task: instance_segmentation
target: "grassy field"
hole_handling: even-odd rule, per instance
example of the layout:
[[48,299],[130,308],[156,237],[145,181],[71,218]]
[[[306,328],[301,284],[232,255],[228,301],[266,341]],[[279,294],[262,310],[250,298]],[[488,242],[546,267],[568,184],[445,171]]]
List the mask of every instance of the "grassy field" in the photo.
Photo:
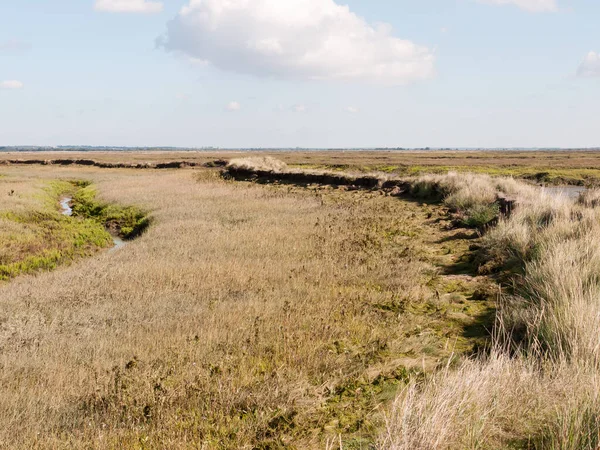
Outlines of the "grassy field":
[[472,230],[450,228],[446,206],[399,199],[376,192],[350,191],[319,187],[266,186],[222,181],[215,170],[140,171],[34,167],[2,168],[2,184],[26,198],[61,180],[87,180],[104,203],[134,205],[151,212],[152,227],[121,251],[105,252],[54,271],[21,276],[0,287],[2,363],[0,367],[0,446],[11,448],[165,448],[323,448],[328,445],[362,449],[375,444],[383,424],[385,407],[410,376],[421,377],[452,357],[485,345],[495,290],[488,279],[475,274],[470,248],[480,237]]
[[[548,195],[530,184],[482,175],[430,175],[411,178],[408,192],[308,184],[260,183],[224,179],[216,169],[156,170],[110,169],[68,166],[0,165],[3,258],[14,265],[36,254],[38,247],[64,255],[52,265],[27,266],[0,283],[0,448],[407,449],[597,449],[600,418],[597,376],[598,282],[600,276],[598,193],[589,190],[578,202]],[[126,247],[109,253],[95,236],[108,236],[106,229],[133,238]],[[514,214],[498,220],[498,193],[519,200]],[[68,193],[74,200],[75,218],[60,216],[57,200]],[[320,166],[341,169],[336,161],[302,161],[295,154],[292,168]],[[354,170],[379,165],[379,160],[363,165],[369,155],[356,154],[350,162]],[[84,252],[71,252],[74,229]],[[114,161],[127,155],[103,154]],[[81,234],[90,227],[98,234]],[[151,155],[175,160],[174,155]]]
[[[600,413],[598,371],[600,358],[598,333],[600,312],[600,243],[598,239],[600,216],[600,190],[586,190],[576,199],[554,194],[511,178],[500,178],[487,175],[452,173],[443,175],[427,175],[393,182],[389,177],[378,175],[377,184],[385,192],[385,186],[393,186],[413,198],[433,199],[444,204],[457,224],[476,222],[484,233],[476,257],[478,272],[492,274],[506,288],[498,300],[491,345],[484,351],[420,378],[412,376],[397,396],[378,443],[378,448],[404,450],[441,448],[446,449],[574,449],[596,450],[600,444]],[[259,182],[315,179],[316,172],[302,173],[279,162],[266,159],[232,160],[227,168],[232,177],[254,171]],[[486,213],[495,207],[497,215],[505,198],[513,198],[513,210],[491,221]],[[342,184],[352,180],[374,186],[372,178],[344,176]],[[340,180],[329,173],[322,173],[322,180]]]
[[[0,178],[0,184],[5,194],[0,196],[0,282],[25,273],[51,269],[80,257],[91,255],[98,251],[111,245],[112,241],[109,231],[124,238],[134,237],[143,231],[150,223],[143,210],[132,206],[113,205],[96,200],[96,189],[87,181],[74,178],[56,179],[44,179],[27,177],[12,176]],[[72,217],[65,216],[61,211],[60,200],[69,201],[72,207]]]
[[[251,152],[256,157],[270,156],[283,161],[290,165],[305,168],[370,172],[377,171],[401,175],[416,175],[424,173],[445,173],[450,170],[464,172],[488,173],[529,179],[534,182],[553,184],[583,184],[596,185],[600,184],[600,151],[367,151],[309,151]],[[12,160],[43,160],[86,159],[100,162],[119,163],[155,164],[176,161],[201,164],[216,160],[245,157],[247,152],[232,151],[140,152],[0,152],[0,162]]]

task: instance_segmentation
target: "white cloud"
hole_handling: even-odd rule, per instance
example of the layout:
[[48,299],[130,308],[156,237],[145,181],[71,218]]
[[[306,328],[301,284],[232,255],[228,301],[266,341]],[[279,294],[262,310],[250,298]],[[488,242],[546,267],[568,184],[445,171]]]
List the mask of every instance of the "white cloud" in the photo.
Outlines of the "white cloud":
[[8,81],[4,81],[0,82],[0,89],[12,90],[21,89],[25,86],[24,85],[21,81],[13,80],[6,80]]
[[241,104],[236,101],[232,101],[227,105],[226,109],[231,112],[239,111],[241,108]]
[[351,12],[349,7],[340,5],[331,0],[190,0],[169,24],[166,35],[160,38],[157,43],[169,51],[180,52],[190,57],[208,61],[220,69],[263,76],[320,80],[357,80],[390,84],[402,84],[431,77],[434,72],[434,54],[427,48],[393,36],[391,26],[386,24],[370,25],[361,17]]
[[107,12],[130,13],[154,13],[161,12],[163,8],[162,2],[143,0],[96,0],[95,5],[95,10],[100,11]]
[[293,112],[302,113],[306,112],[307,110],[306,106],[301,104],[296,105],[292,106],[292,110]]
[[583,61],[579,67],[577,74],[582,77],[589,77],[600,76],[600,54],[593,51],[590,51],[586,56]]
[[360,112],[359,108],[353,106],[349,106],[344,109],[349,113],[354,114],[356,114]]
[[557,0],[479,0],[480,3],[483,3],[499,5],[513,5],[530,12],[554,12],[558,10]]
[[0,51],[25,51],[30,49],[30,44],[28,43],[17,40],[11,39],[11,40],[0,42]]

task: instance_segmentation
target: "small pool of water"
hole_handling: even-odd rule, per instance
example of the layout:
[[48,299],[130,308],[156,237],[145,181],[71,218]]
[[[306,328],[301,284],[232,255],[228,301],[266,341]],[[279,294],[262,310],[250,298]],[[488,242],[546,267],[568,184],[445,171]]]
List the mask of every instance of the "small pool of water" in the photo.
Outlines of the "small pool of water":
[[126,242],[119,237],[117,236],[111,235],[111,238],[112,236],[114,246],[109,250],[109,252],[113,252],[120,249],[121,248],[125,247],[127,244]]
[[542,187],[542,190],[547,193],[554,196],[564,196],[571,199],[577,199],[581,193],[586,191],[588,188],[581,186],[555,186],[551,187]]
[[[66,216],[72,216],[73,213],[71,205],[72,197],[65,197],[60,200],[61,213]],[[113,242],[113,246],[109,251],[112,252],[122,248],[128,244],[124,241],[118,236],[111,234]]]
[[70,203],[73,199],[70,197],[66,197],[60,200],[60,202],[61,210],[62,214],[68,216],[72,216],[72,209]]

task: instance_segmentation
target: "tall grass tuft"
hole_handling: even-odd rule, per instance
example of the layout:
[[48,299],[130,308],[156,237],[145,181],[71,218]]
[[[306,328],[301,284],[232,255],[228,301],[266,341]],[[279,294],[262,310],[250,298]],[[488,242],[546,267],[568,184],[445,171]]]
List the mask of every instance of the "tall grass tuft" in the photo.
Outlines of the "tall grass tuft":
[[281,161],[271,157],[251,157],[249,158],[243,158],[233,159],[228,163],[227,167],[230,168],[253,171],[269,171],[280,172],[287,169],[287,164]]
[[497,202],[499,194],[509,193],[513,194],[518,191],[521,185],[517,184],[511,179],[495,179],[486,175],[478,175],[466,173],[457,173],[451,172],[446,175],[426,175],[419,177],[412,181],[411,194],[419,198],[428,198],[434,200],[442,200],[451,211],[457,214],[463,224],[472,227],[482,227],[494,221],[499,216],[499,207]]

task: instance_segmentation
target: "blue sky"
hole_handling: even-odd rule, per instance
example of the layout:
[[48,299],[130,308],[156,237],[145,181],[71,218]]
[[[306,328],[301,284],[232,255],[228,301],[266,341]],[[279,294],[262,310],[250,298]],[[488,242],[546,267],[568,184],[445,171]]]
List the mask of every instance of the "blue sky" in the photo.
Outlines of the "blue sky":
[[82,145],[272,147],[600,147],[598,119],[600,100],[600,2],[593,0],[315,0],[3,0],[0,9],[0,145]]

